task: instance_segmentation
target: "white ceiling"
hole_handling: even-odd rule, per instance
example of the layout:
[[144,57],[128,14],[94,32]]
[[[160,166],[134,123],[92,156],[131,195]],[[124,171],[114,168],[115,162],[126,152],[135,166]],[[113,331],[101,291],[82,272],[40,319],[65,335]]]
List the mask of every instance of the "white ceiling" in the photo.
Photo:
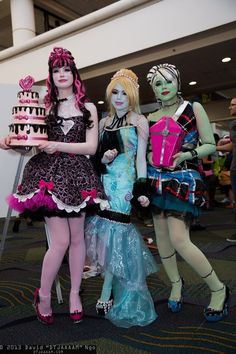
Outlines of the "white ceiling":
[[[161,62],[168,62],[177,66],[181,73],[182,85],[182,90],[184,97],[193,98],[204,96],[213,100],[226,100],[236,96],[236,38],[205,47],[180,54],[174,55],[168,58],[162,58]],[[70,21],[118,1],[102,0],[34,0],[35,5],[50,12],[67,21]],[[2,0],[0,3],[0,50],[8,47],[12,45],[11,23],[10,13],[9,0]],[[146,76],[149,69],[154,65],[158,64],[161,61],[151,61],[135,66],[129,65],[129,68],[133,69],[139,77],[141,104],[146,104],[154,101],[153,93],[146,81]],[[86,80],[85,83],[89,96],[93,102],[103,99],[106,87],[109,82],[112,73],[111,73]],[[225,56],[233,58],[229,63],[222,63],[221,60]],[[197,81],[197,86],[189,86],[188,83],[193,80]],[[230,25],[236,28],[236,22]],[[122,57],[122,66],[124,61]]]

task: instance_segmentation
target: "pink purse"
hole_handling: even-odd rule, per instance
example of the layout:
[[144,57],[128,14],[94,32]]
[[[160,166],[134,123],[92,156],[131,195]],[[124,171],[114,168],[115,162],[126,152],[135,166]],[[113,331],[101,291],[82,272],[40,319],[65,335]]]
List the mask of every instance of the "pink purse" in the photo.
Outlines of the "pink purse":
[[179,108],[176,112],[173,118],[171,117],[164,116],[153,125],[150,129],[150,133],[152,149],[152,160],[155,167],[163,167],[168,168],[173,165],[173,155],[181,151],[183,140],[185,135],[184,131],[181,127],[176,121],[179,116],[184,110],[188,103],[189,102],[185,101]]

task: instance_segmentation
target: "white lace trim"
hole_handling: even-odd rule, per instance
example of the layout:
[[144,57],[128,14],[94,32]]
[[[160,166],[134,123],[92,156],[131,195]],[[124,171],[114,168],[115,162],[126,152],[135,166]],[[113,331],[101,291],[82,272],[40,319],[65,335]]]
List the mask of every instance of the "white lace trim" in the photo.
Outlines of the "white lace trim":
[[16,198],[17,199],[19,200],[17,201],[24,202],[28,199],[31,199],[34,195],[40,191],[40,189],[37,189],[37,190],[27,195],[23,195],[23,196],[16,194],[16,193],[12,195]]
[[[90,197],[89,195],[79,206],[69,206],[61,201],[54,195],[49,191],[48,191],[52,196],[53,201],[56,203],[59,210],[64,210],[69,213],[73,212],[79,212],[79,211],[87,206],[87,201],[89,201]],[[92,200],[97,204],[100,203],[100,206],[101,210],[107,209],[109,206],[109,204],[107,200],[103,200],[99,198],[96,198]]]
[[[53,200],[56,204],[59,210],[64,210],[69,213],[73,212],[79,212],[79,211],[87,206],[87,202],[90,198],[90,196],[89,196],[78,206],[70,206],[66,204],[59,200],[56,196],[52,194],[52,192],[48,190],[48,191],[51,195]],[[28,199],[31,199],[34,195],[40,191],[40,189],[37,189],[37,190],[27,195],[22,196],[17,194],[13,194],[13,196],[19,200],[20,202],[24,202]],[[109,204],[107,200],[105,200],[98,198],[93,199],[94,203],[99,204],[100,204],[100,209],[102,210],[109,209]]]

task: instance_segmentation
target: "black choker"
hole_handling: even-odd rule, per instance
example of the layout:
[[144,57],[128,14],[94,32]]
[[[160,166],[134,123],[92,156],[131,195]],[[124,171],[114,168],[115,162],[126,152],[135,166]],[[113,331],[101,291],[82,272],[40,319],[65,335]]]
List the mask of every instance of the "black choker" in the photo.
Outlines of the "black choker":
[[168,107],[174,106],[175,104],[179,103],[179,100],[175,101],[174,103],[167,105],[169,104],[162,104],[162,106],[163,108]]
[[60,98],[62,99],[57,98],[57,100],[59,103],[62,102],[70,100],[74,97],[74,94],[71,95],[65,98]]
[[115,112],[115,114],[112,122],[108,127],[107,125],[106,129],[110,129],[119,128],[127,125],[127,113],[129,112],[126,112],[123,116],[119,118]]

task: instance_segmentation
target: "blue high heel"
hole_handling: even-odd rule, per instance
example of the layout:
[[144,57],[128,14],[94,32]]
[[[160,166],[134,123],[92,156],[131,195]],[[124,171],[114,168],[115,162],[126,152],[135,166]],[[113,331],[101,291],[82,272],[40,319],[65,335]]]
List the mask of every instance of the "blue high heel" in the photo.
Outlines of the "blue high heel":
[[[204,315],[205,319],[209,322],[217,322],[222,320],[228,315],[229,311],[229,303],[228,305],[230,292],[229,287],[225,286],[226,290],[225,297],[222,310],[216,310],[209,307],[205,309],[204,310]],[[215,291],[211,291],[214,292],[221,291],[222,289],[222,288],[220,289]]]
[[168,303],[168,307],[171,311],[173,313],[177,313],[181,311],[183,303],[183,297],[182,293],[184,288],[184,282],[183,278],[180,277],[176,282],[172,282],[172,284],[174,283],[178,283],[180,281],[182,282],[181,297],[179,300],[170,300],[169,298]]

